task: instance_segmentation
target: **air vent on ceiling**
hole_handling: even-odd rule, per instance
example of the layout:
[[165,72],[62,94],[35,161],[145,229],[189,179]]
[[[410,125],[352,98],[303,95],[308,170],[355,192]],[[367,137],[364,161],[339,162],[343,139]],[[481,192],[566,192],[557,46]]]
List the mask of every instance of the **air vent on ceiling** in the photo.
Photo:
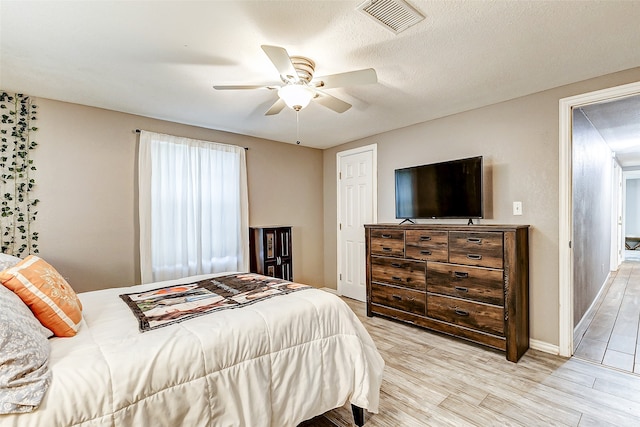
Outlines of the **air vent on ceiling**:
[[394,33],[397,34],[414,25],[425,18],[425,17],[403,0],[366,0],[358,6],[357,9]]

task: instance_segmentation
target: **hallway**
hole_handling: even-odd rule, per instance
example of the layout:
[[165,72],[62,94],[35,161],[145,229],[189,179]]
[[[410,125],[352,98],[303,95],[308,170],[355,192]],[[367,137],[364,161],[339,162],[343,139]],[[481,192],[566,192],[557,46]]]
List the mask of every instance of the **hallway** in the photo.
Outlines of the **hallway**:
[[617,272],[612,272],[599,300],[594,305],[591,312],[586,315],[591,318],[583,322],[586,329],[580,340],[580,333],[576,334],[576,349],[574,353],[574,357],[629,372],[640,374],[640,344],[638,340],[638,332],[640,320],[640,251],[626,251],[626,259]]

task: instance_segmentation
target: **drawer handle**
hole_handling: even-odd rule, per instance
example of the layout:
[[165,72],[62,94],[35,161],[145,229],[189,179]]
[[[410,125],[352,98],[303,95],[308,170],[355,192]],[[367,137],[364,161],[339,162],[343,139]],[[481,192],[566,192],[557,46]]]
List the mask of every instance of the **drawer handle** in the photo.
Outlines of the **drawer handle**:
[[387,239],[392,237],[392,235],[390,234],[382,234],[381,237]]
[[430,241],[431,239],[431,237],[429,236],[420,236],[420,241]]
[[392,250],[392,249],[387,247],[383,247],[382,250],[382,251],[387,252],[391,252]]
[[392,294],[392,298],[396,299],[397,300],[402,300],[402,297],[399,295]]
[[468,292],[468,288],[465,287],[455,286],[454,289],[460,292]]
[[469,276],[470,275],[466,272],[461,272],[455,271],[454,273],[454,277],[457,278],[468,278]]
[[474,260],[480,260],[482,259],[482,255],[474,254],[469,254],[468,253],[467,258]]
[[467,242],[471,243],[480,244],[482,241],[482,239],[480,238],[467,238]]
[[420,254],[425,255],[430,255],[433,253],[429,250],[422,250],[421,249]]
[[469,312],[456,308],[455,307],[454,311],[457,315],[462,316],[469,316]]
[[391,266],[395,268],[402,268],[402,264],[396,263],[391,263]]
[[392,275],[392,280],[401,281],[402,281],[402,278],[401,277],[393,276]]

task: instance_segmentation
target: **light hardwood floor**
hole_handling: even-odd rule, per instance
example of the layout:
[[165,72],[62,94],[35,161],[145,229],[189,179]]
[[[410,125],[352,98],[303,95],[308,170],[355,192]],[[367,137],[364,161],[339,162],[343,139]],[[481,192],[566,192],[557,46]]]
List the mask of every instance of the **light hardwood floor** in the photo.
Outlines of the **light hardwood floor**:
[[[442,335],[377,317],[366,318],[364,304],[350,299],[345,299],[361,320],[373,338],[386,363],[383,379],[379,414],[366,414],[365,427],[443,426],[633,426],[640,425],[640,377],[574,358],[566,359],[530,349],[517,364],[508,362],[502,353]],[[353,426],[349,404],[306,423],[304,427]]]
[[632,253],[616,272],[612,272],[608,281],[590,313],[586,315],[580,332],[576,333],[576,348],[574,353],[576,357],[629,372],[640,373],[640,350],[638,341],[640,321],[640,260],[631,256],[640,251],[627,251]]

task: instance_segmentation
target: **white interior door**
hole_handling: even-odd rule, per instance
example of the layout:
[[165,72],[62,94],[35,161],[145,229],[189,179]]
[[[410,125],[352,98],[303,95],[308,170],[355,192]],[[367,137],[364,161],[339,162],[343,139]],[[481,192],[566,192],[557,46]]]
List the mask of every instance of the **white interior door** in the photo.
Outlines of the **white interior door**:
[[375,223],[377,218],[376,187],[376,144],[337,153],[338,192],[338,267],[338,294],[346,296],[364,302],[366,298],[366,276],[365,241],[364,224]]

